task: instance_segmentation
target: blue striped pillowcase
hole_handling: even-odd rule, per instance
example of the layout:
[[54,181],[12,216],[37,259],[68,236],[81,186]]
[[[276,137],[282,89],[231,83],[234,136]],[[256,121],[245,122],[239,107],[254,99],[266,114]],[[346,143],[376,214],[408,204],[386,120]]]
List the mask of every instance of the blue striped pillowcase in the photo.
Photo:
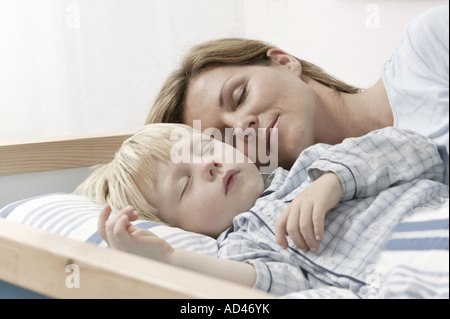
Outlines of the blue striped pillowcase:
[[[66,237],[94,244],[103,247],[108,246],[97,231],[97,222],[98,214],[102,207],[80,195],[71,193],[52,193],[25,199],[12,203],[0,209],[0,217],[16,222]],[[157,223],[143,220],[139,220],[133,223],[138,227],[145,229],[149,229],[158,236],[164,239],[175,248],[193,251],[203,254],[216,256],[218,248],[216,240],[210,237]]]

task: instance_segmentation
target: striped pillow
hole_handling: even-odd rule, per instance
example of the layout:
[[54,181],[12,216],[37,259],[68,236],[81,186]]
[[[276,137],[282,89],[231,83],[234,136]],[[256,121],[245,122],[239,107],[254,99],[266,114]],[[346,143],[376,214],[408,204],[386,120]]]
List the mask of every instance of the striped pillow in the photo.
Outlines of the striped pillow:
[[[47,194],[22,200],[9,204],[0,210],[0,217],[9,220],[70,238],[94,244],[103,247],[108,247],[107,243],[103,240],[97,230],[97,222],[98,214],[102,206],[95,203],[78,194],[66,193],[56,193],[52,194]],[[216,240],[210,237],[203,235],[182,230],[182,229],[168,226],[154,222],[139,220],[133,223],[138,227],[145,229],[151,229],[152,232],[165,240],[175,248],[180,249],[188,250],[207,255],[216,256],[218,248]]]

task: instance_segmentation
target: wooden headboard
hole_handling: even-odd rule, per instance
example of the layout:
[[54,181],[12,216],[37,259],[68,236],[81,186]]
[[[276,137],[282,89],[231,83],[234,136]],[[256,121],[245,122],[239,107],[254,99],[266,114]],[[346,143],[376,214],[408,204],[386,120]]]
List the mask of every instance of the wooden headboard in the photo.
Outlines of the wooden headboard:
[[0,142],[0,175],[7,175],[46,171],[80,167],[86,167],[110,161],[125,139],[129,138],[136,130],[128,130],[115,132],[61,137],[43,138],[24,140]]

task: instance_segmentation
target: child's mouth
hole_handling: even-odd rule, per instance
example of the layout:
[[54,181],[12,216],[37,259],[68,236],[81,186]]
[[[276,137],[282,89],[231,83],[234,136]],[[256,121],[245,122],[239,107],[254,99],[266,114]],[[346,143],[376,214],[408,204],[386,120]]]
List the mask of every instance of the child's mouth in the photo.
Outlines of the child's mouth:
[[235,184],[238,178],[239,171],[231,169],[226,172],[223,178],[223,182],[225,190],[225,194],[227,194]]

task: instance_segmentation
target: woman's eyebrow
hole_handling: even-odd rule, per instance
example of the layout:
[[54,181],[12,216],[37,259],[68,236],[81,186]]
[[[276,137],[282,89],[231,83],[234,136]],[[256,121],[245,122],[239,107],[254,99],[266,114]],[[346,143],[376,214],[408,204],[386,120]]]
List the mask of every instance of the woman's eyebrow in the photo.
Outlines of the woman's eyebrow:
[[219,103],[220,107],[223,107],[224,105],[224,98],[223,100],[224,91],[226,87],[227,82],[232,78],[232,75],[226,79],[223,84],[220,92],[219,99]]

